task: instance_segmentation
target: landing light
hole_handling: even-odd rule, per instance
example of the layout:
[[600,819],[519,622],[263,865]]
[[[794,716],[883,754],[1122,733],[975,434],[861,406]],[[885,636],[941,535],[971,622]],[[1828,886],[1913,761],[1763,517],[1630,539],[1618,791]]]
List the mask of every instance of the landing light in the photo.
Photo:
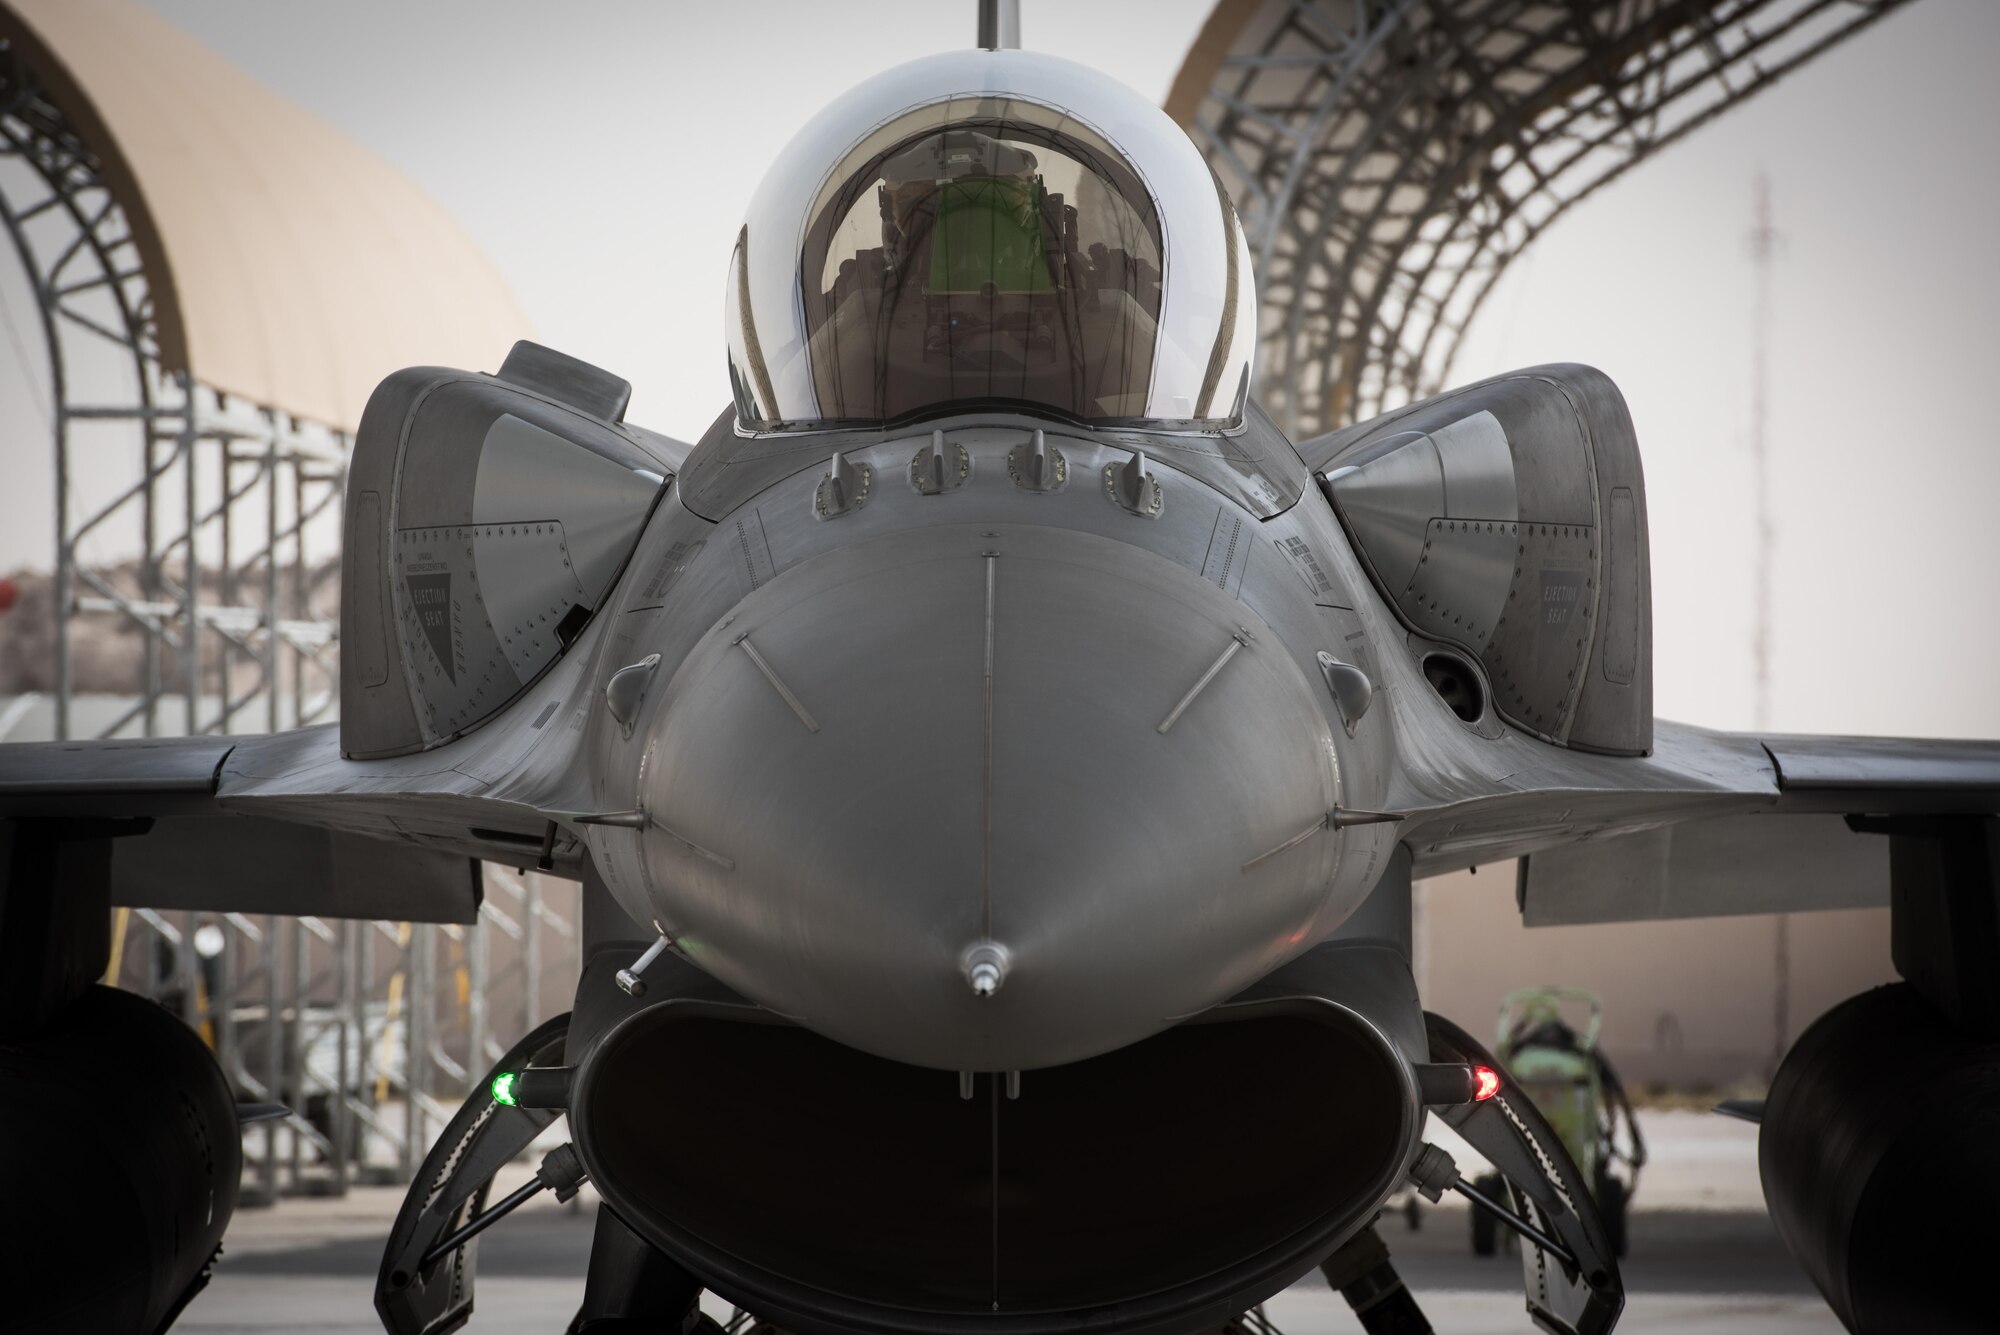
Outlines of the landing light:
[[508,1072],[496,1076],[491,1083],[490,1090],[492,1097],[496,1103],[509,1107],[516,1107],[515,1086],[519,1076],[515,1073]]
[[1501,1079],[1499,1073],[1492,1068],[1484,1066],[1474,1066],[1473,1071],[1475,1083],[1474,1101],[1482,1102],[1490,1099],[1500,1091]]

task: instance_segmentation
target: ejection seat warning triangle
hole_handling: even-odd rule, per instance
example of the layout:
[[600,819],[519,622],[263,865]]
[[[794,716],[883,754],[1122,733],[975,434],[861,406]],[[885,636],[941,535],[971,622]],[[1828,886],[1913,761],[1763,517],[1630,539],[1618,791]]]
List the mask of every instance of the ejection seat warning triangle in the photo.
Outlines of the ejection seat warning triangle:
[[456,683],[452,649],[452,629],[451,574],[446,573],[406,574],[406,583],[413,611],[447,679]]

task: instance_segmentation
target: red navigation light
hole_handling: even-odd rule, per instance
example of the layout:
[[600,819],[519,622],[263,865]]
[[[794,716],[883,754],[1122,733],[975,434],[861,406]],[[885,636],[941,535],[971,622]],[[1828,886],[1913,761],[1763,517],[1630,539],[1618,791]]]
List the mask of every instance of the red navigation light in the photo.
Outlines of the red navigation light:
[[1476,1084],[1473,1100],[1482,1102],[1490,1099],[1499,1092],[1501,1085],[1501,1078],[1498,1072],[1491,1068],[1482,1065],[1472,1068]]

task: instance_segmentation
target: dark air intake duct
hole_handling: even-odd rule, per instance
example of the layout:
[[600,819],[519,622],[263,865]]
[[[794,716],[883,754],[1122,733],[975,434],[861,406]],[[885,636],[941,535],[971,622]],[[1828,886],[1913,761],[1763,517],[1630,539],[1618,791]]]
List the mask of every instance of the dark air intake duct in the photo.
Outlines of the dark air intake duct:
[[1990,1270],[1996,1240],[1994,1194],[2000,1186],[2000,1042],[1970,1038],[1954,1030],[1908,984],[1895,984],[1846,1001],[1812,1024],[1787,1054],[1766,1102],[1760,1137],[1760,1169],[1765,1193],[1778,1233],[1848,1329],[1858,1335],[1971,1335],[2000,1328]]
[[1413,1144],[1418,1104],[1410,1070],[1374,1026],[1334,1004],[1294,998],[1227,1008],[1228,1021],[1191,1023],[1090,1061],[1025,1073],[1018,1100],[1006,1097],[1005,1077],[980,1075],[966,1100],[954,1075],[871,1057],[790,1025],[746,1023],[677,1004],[649,1007],[610,1031],[580,1067],[570,1109],[573,1133],[598,1188],[620,1217],[722,1294],[791,1331],[1026,1332],[1210,1330],[1294,1279],[1368,1216],[1397,1180]]
[[0,1252],[0,1288],[7,1296],[6,1330],[16,1335],[149,1335],[162,1329],[202,1284],[236,1204],[241,1158],[240,1134],[232,1092],[201,1039],[176,1017],[147,999],[94,985],[31,1040],[0,1048],[0,1144],[7,1146],[0,1196],[15,1221]]

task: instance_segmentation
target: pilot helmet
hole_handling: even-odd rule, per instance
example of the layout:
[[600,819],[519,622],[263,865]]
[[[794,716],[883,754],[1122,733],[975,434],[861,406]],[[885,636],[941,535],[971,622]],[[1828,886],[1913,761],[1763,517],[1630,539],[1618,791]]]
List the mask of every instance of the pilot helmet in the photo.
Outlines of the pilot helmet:
[[752,433],[890,426],[919,418],[986,409],[1044,414],[1083,425],[1183,431],[1225,431],[1242,422],[1258,325],[1249,251],[1230,199],[1185,133],[1157,107],[1125,86],[1077,63],[1019,50],[972,50],[918,59],[861,83],[813,120],[780,154],[755,195],[731,255],[725,304],[730,373],[739,427]]

